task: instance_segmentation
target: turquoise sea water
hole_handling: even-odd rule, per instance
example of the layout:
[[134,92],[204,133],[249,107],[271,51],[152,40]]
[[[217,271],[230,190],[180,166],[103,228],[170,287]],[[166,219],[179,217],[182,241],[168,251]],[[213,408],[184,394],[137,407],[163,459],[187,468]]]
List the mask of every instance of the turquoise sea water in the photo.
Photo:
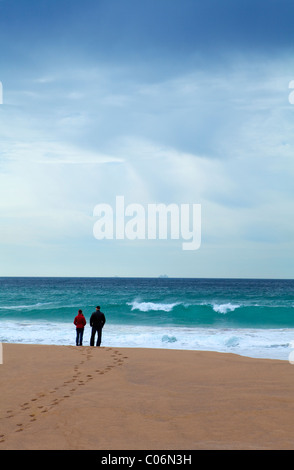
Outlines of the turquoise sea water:
[[[228,352],[255,357],[286,359],[294,348],[294,280],[205,279],[135,278],[0,278],[0,342],[9,342],[52,344],[75,344],[75,329],[72,323],[78,309],[82,309],[88,321],[97,304],[106,315],[107,322],[104,329],[102,346],[143,347],[201,350]],[[87,324],[84,336],[84,344],[88,344],[91,329]]]

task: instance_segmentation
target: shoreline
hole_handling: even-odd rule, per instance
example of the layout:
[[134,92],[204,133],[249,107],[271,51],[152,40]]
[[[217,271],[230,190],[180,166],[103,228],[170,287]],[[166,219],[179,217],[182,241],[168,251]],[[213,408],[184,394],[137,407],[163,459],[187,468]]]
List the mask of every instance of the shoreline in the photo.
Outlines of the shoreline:
[[292,424],[294,416],[294,406],[292,397],[294,384],[294,369],[289,361],[270,359],[259,359],[228,353],[166,349],[75,346],[68,345],[64,346],[12,343],[3,343],[3,362],[0,366],[1,382],[0,449],[15,450],[177,450],[274,449],[292,449],[294,445],[294,432]]
[[[289,359],[282,358],[276,357],[268,357],[250,356],[236,352],[226,351],[221,351],[210,349],[185,349],[180,347],[176,348],[149,346],[151,347],[137,345],[131,346],[111,345],[103,343],[105,344],[101,344],[100,349],[133,350],[142,351],[166,351],[194,353],[204,353],[220,355],[228,355],[256,360],[274,361],[285,362],[289,362]],[[35,347],[62,348],[74,348],[78,347],[73,343],[75,342],[61,344],[49,343],[36,343],[30,342],[16,341],[12,342],[8,341],[0,341],[0,349],[2,345],[2,349],[0,351],[1,355],[0,356],[0,365],[2,364],[1,359],[3,360],[3,351],[4,345],[29,346]],[[82,348],[92,348],[88,341],[83,341]],[[94,344],[94,348],[96,348],[96,344]]]
[[[102,347],[109,347],[142,349],[159,349],[227,353],[259,359],[267,359],[288,361],[293,352],[293,328],[284,329],[222,328],[207,328],[171,327],[167,328],[159,326],[136,326],[107,324],[107,332],[103,332]],[[10,331],[9,335],[4,336],[2,343],[57,346],[75,346],[75,329],[70,322],[62,323],[46,322],[46,329],[39,323],[34,323],[35,328],[30,332],[30,323],[8,322],[3,321],[0,325],[4,331]],[[86,325],[83,346],[90,345],[91,330]],[[194,345],[196,336],[198,345]],[[54,331],[54,341],[52,337],[52,331]]]

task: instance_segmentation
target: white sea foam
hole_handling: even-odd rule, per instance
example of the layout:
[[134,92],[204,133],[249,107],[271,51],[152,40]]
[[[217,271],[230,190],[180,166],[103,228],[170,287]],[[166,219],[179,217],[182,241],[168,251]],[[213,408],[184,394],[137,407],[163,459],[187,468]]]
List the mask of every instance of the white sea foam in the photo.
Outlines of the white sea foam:
[[138,310],[143,312],[154,311],[162,311],[169,312],[176,306],[180,304],[178,303],[164,303],[144,302],[134,301],[126,304],[129,305],[133,308],[130,310]]
[[213,310],[218,313],[225,314],[232,311],[236,310],[236,309],[241,307],[240,305],[236,304],[227,303],[225,304],[213,304]]

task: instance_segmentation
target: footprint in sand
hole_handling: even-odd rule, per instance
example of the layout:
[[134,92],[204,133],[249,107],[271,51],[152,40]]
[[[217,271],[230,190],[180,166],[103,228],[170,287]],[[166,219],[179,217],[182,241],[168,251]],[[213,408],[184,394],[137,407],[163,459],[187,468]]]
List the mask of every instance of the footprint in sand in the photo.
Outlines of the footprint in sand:
[[52,405],[56,405],[60,402],[59,401],[56,397],[56,400],[55,398],[51,404]]
[[[46,392],[40,392],[37,394],[27,402],[22,403],[18,411],[10,409],[6,411],[6,418],[12,418],[20,412],[28,411],[27,421],[23,423],[17,423],[15,432],[22,432],[28,424],[37,420],[41,413],[46,414],[65,399],[70,398],[77,389],[77,387],[71,388],[63,397],[55,398],[51,403],[46,406],[41,404],[37,406],[39,401],[45,397],[49,398],[50,394],[61,392],[62,388],[75,384],[83,386],[89,381],[94,379],[93,374],[87,374],[82,381],[83,373],[83,364],[93,358],[92,350],[83,350],[83,355],[85,359],[82,359],[79,363],[74,365],[72,378],[65,381],[60,385]],[[111,348],[107,348],[106,351],[114,353],[111,355],[113,363],[102,369],[96,369],[95,372],[100,375],[110,372],[115,367],[124,363],[123,359],[129,358],[126,356],[119,358],[123,355],[118,351]],[[0,433],[0,443],[5,441],[5,435]],[[37,407],[35,413],[33,407]]]
[[28,404],[29,406],[29,403],[25,402],[27,403],[25,403],[21,405],[20,405],[23,410],[25,410],[29,408]]

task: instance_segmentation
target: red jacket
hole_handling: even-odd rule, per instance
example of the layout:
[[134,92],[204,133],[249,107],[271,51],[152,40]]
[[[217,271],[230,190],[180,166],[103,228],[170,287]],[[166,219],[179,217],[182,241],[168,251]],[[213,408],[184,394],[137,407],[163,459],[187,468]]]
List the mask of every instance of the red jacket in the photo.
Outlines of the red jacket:
[[84,316],[84,315],[79,313],[75,318],[73,323],[76,325],[76,328],[84,328],[84,327],[86,324],[86,320]]

